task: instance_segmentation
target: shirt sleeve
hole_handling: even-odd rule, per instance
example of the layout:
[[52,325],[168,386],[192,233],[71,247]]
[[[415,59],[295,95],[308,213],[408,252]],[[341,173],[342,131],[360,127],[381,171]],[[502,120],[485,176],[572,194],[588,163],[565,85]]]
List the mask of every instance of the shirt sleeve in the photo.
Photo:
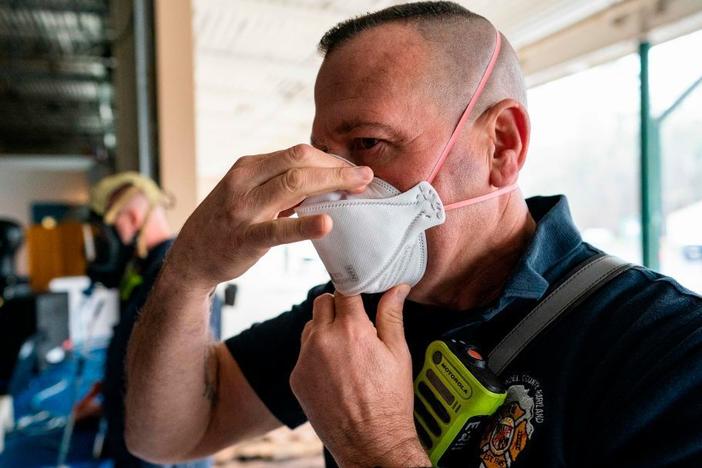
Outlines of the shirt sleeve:
[[297,361],[300,349],[300,341],[302,330],[312,316],[313,301],[318,296],[327,292],[333,292],[332,283],[313,288],[309,291],[305,301],[295,306],[290,310],[272,319],[254,325],[240,334],[226,340],[225,344],[241,369],[248,382],[273,415],[290,428],[296,427],[307,421],[306,417],[292,391],[289,384],[289,377]]

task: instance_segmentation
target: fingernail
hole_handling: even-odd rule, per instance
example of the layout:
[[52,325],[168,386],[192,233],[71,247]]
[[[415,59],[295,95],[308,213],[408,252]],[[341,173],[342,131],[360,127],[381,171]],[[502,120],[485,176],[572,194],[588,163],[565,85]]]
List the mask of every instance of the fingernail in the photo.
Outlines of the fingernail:
[[372,179],[373,175],[372,171],[369,167],[365,166],[361,166],[359,167],[350,168],[353,172],[354,178],[362,182],[366,182]]
[[411,287],[406,284],[402,284],[397,287],[397,291],[396,293],[398,301],[404,301],[408,295],[410,291]]
[[313,217],[305,217],[301,218],[301,231],[304,237],[318,238],[324,235],[331,230],[330,227],[332,223],[332,218],[325,214]]

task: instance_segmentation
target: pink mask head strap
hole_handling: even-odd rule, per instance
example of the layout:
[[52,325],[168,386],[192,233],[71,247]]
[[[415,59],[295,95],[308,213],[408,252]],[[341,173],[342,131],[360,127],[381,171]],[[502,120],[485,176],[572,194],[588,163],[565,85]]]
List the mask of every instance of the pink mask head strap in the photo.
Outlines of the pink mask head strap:
[[474,93],[459,120],[451,136],[438,159],[436,161],[427,181],[431,184],[438,173],[443,166],[447,157],[454,145],[473,109],[477,103],[489,79],[492,74],[500,52],[501,46],[501,36],[498,30],[495,29],[496,40],[494,49],[489,62]]
[[479,203],[502,195],[513,191],[518,188],[517,184],[512,184],[484,195],[453,203],[444,205],[444,210],[447,211]]

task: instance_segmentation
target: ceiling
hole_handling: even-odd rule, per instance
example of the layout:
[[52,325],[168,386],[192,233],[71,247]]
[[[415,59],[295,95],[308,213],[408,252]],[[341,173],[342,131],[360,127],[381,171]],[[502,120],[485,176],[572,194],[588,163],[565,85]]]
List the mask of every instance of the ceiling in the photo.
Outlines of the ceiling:
[[0,155],[12,154],[81,155],[103,156],[114,145],[111,72],[113,65],[108,37],[108,0],[0,0],[0,110]]
[[[237,155],[268,151],[308,140],[313,113],[313,84],[321,59],[315,47],[325,31],[343,19],[401,2],[381,0],[193,0],[194,17],[196,96],[199,172],[204,181],[204,191],[230,166]],[[470,9],[486,16],[500,29],[518,49],[624,0],[475,0],[458,2]]]
[[[239,155],[272,150],[308,140],[313,112],[313,83],[321,59],[316,49],[317,42],[325,31],[341,20],[400,2],[389,0],[192,0],[195,45],[196,109],[199,175],[208,180],[203,189],[226,170]],[[110,30],[110,0],[0,0],[0,154],[88,155],[105,156],[113,150],[115,121],[112,76],[116,65],[111,51],[132,26],[127,24],[124,31]],[[463,5],[490,18],[518,49],[523,49],[600,12],[639,0],[461,0]]]

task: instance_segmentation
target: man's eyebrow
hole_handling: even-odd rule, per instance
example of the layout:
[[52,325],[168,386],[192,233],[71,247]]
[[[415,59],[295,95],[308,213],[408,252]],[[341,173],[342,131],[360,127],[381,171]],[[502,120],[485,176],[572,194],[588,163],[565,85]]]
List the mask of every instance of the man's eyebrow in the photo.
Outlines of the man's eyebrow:
[[335,133],[342,135],[347,134],[359,128],[375,128],[383,131],[392,136],[399,138],[401,136],[395,128],[385,123],[374,121],[368,121],[360,119],[342,121],[335,129]]
[[[335,128],[334,133],[337,135],[345,135],[357,129],[378,129],[384,132],[394,139],[398,141],[404,140],[404,136],[395,128],[385,123],[374,121],[368,121],[360,119],[344,120]],[[310,144],[319,149],[325,150],[326,146],[321,141],[317,141],[311,134],[310,139]]]

